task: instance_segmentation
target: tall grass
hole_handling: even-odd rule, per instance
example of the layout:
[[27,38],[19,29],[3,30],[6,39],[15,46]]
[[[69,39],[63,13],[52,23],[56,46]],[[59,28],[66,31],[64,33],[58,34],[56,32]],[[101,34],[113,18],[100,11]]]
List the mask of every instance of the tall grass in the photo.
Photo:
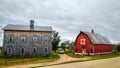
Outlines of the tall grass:
[[7,66],[21,64],[32,63],[45,62],[49,62],[54,61],[60,58],[60,56],[58,54],[54,53],[50,55],[51,56],[41,55],[36,57],[30,58],[26,58],[16,57],[12,57],[6,58],[0,57],[0,66]]

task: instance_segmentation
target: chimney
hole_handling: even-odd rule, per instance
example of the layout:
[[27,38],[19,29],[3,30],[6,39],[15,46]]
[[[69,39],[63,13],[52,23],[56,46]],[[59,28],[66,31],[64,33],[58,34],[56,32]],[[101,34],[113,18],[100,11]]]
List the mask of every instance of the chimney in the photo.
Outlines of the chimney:
[[30,20],[30,29],[34,29],[34,20]]
[[94,33],[94,30],[92,28],[91,33]]

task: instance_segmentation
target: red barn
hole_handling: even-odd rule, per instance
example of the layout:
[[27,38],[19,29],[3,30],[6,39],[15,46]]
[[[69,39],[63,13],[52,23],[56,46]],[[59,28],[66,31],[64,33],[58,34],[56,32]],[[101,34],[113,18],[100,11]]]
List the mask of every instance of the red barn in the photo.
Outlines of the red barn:
[[93,32],[95,31],[93,30],[90,32],[80,31],[80,33],[77,37],[75,41],[75,54],[92,54],[90,55],[97,54],[112,53],[112,46],[109,40],[105,37],[99,34]]

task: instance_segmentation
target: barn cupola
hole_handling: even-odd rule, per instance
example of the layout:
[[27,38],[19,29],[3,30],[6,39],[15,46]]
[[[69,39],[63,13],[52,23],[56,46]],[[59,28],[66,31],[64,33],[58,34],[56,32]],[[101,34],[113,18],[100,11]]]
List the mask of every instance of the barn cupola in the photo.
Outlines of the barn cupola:
[[91,33],[94,33],[94,30],[92,28]]
[[34,29],[34,20],[30,20],[30,29]]

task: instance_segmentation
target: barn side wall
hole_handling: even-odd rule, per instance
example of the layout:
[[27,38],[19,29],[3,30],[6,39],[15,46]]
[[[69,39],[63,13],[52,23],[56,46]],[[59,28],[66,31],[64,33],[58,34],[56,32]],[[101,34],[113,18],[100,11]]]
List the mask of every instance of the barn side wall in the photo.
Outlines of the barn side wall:
[[97,53],[108,53],[112,52],[112,45],[108,44],[95,44],[94,47],[94,52]]

